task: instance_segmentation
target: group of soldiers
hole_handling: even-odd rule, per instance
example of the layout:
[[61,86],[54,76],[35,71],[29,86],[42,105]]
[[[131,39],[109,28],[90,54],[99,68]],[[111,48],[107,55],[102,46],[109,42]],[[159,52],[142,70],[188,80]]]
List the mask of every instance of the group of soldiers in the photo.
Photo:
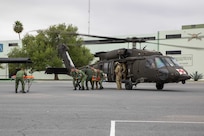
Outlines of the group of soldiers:
[[[80,90],[89,90],[88,82],[90,82],[92,91],[94,89],[103,89],[103,87],[102,83],[105,77],[103,71],[102,71],[99,69],[95,69],[94,67],[88,66],[84,68],[85,69],[80,70],[76,68],[72,68],[70,74],[73,78],[73,82],[74,90],[77,90],[77,88]],[[99,83],[99,88],[98,86]],[[95,86],[96,84],[96,88]]]
[[[74,90],[77,90],[77,87],[80,90],[89,90],[88,82],[90,82],[92,91],[94,89],[103,89],[102,81],[103,82],[105,78],[105,75],[102,70],[98,69],[93,68],[95,67],[87,66],[81,70],[74,68],[72,68],[70,74],[73,78],[73,82]],[[119,90],[123,89],[122,88],[122,79],[126,79],[126,68],[125,64],[117,62],[115,62],[115,72],[117,88]],[[99,83],[99,88],[98,86]],[[95,86],[96,84],[96,88]]]

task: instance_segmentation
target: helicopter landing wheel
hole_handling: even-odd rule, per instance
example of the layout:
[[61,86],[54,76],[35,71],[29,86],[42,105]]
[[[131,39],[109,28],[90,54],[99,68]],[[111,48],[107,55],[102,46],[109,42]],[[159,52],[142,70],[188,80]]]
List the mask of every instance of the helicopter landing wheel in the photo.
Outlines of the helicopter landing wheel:
[[156,86],[157,90],[162,90],[164,86],[164,83],[156,83]]
[[125,89],[128,90],[132,90],[132,88],[133,86],[131,81],[126,81],[125,84]]

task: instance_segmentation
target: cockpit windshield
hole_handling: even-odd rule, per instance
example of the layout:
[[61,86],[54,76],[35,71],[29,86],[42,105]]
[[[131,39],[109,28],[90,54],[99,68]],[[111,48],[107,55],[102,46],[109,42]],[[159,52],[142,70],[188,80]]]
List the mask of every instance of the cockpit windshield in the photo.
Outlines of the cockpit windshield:
[[153,68],[158,67],[156,68],[161,68],[167,66],[171,66],[171,67],[175,66],[179,66],[179,65],[175,58],[169,57],[156,57],[153,59],[147,59],[146,63],[146,67]]
[[178,62],[175,58],[171,58],[171,59],[176,66],[180,66]]
[[167,66],[173,66],[171,67],[175,66],[179,66],[179,65],[175,58],[170,57],[166,57],[162,59],[164,60],[164,61]]

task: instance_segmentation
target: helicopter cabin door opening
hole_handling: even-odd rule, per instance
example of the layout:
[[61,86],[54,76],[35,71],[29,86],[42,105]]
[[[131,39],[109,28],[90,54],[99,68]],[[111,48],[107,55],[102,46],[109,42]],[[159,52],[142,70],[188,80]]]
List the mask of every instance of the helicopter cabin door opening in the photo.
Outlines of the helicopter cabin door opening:
[[110,82],[114,82],[115,81],[115,77],[114,68],[115,68],[114,63],[113,61],[106,61],[102,63],[99,63],[98,67],[99,65],[99,69],[100,69],[106,74],[108,82],[109,81]]

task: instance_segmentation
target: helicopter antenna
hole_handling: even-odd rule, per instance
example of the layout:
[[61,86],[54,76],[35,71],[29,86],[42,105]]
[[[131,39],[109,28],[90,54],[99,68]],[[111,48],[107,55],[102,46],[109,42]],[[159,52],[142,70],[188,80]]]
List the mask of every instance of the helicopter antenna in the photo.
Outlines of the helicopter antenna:
[[146,44],[144,48],[143,46],[143,50],[145,50],[147,46]]

